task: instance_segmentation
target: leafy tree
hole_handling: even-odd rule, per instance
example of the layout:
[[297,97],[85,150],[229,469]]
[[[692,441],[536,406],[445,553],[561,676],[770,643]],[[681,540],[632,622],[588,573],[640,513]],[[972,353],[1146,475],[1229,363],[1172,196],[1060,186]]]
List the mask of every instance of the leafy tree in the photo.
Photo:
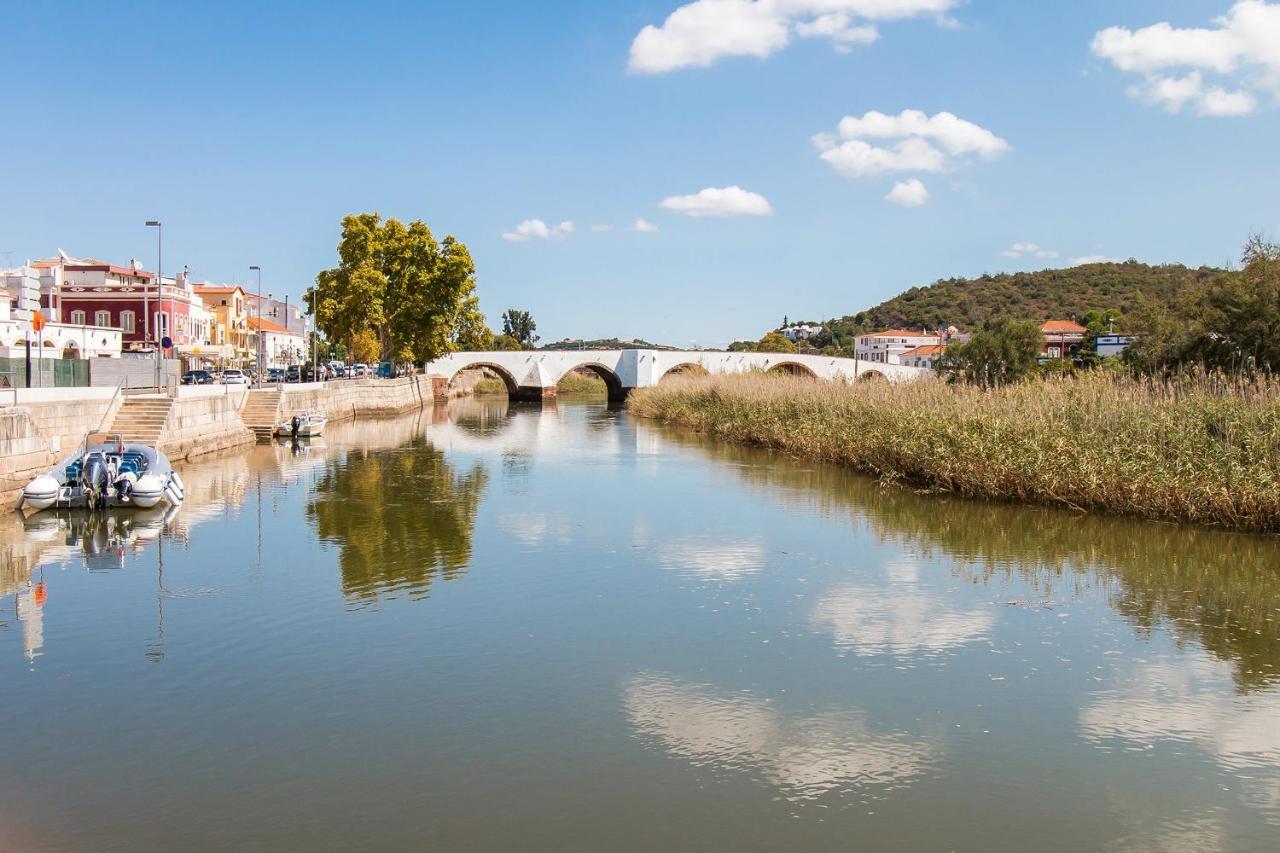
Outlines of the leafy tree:
[[528,311],[512,308],[502,314],[503,326],[503,334],[510,336],[520,343],[522,348],[531,349],[540,338],[535,334],[536,324]]
[[733,341],[727,348],[729,352],[756,352],[759,343],[753,341]]
[[494,349],[494,334],[486,324],[484,315],[478,310],[478,300],[473,296],[468,299],[469,304],[465,306],[460,314],[458,328],[455,339],[457,348],[462,351],[489,351]]
[[1043,337],[1036,323],[1001,317],[990,320],[966,343],[951,345],[938,363],[938,371],[953,381],[962,381],[986,387],[993,387],[1017,381],[1031,374],[1036,369],[1036,359],[1042,348]]
[[431,360],[456,348],[460,331],[474,322],[479,309],[474,298],[475,267],[467,247],[450,235],[438,243],[425,223],[417,219],[406,226],[393,217],[383,220],[376,212],[344,216],[338,250],[339,266],[320,272],[304,298],[320,330],[331,339],[351,343],[360,331],[372,331],[384,360]]
[[366,329],[355,334],[352,340],[351,353],[353,360],[360,363],[370,363],[378,360],[380,356],[380,346],[376,336],[372,330]]
[[1170,301],[1146,300],[1135,316],[1143,337],[1125,353],[1127,361],[1141,369],[1154,370],[1195,366],[1232,372],[1280,371],[1280,246],[1254,236],[1247,242],[1242,255],[1243,270],[1191,285]]
[[779,332],[773,331],[763,336],[757,345],[756,351],[761,352],[788,353],[795,353],[797,350],[796,345]]
[[499,351],[518,351],[523,349],[519,341],[507,334],[494,335],[492,349]]

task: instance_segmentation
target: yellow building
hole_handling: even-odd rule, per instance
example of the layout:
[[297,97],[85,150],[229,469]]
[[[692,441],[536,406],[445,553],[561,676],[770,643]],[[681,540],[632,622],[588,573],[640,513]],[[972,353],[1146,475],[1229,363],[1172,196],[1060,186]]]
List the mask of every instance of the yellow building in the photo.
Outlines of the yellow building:
[[239,285],[196,285],[193,290],[200,297],[211,316],[209,332],[209,344],[229,358],[245,364],[252,356],[253,347],[252,334],[248,323],[246,294]]

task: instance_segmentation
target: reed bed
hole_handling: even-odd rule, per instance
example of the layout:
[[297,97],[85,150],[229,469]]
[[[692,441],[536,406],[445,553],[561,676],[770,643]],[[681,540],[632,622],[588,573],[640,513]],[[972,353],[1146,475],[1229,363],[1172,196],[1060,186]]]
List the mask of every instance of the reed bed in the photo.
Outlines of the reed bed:
[[1211,375],[1145,379],[1093,373],[1082,376],[1038,379],[990,390],[929,380],[900,384],[866,382],[848,385],[766,374],[671,379],[656,387],[633,391],[628,406],[635,415],[693,428],[723,439],[775,448],[803,458],[842,464],[883,479],[980,498],[1039,503],[1271,533],[1280,532],[1280,379],[1245,380]]

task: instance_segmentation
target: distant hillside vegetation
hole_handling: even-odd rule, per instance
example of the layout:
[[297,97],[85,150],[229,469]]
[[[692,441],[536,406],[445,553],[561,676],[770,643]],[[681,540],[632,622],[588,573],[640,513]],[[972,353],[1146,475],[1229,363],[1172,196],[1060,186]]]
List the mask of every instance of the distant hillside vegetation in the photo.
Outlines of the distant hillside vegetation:
[[1179,265],[1153,266],[1131,261],[1123,263],[1094,263],[1071,268],[981,276],[973,279],[952,278],[909,290],[866,311],[831,322],[837,339],[864,331],[892,328],[935,328],[954,325],[963,330],[974,330],[994,316],[1041,321],[1048,319],[1078,319],[1091,310],[1115,309],[1125,316],[1137,307],[1139,295],[1166,302],[1184,287],[1222,274],[1223,270],[1207,267],[1192,269]]
[[606,339],[583,340],[579,339],[568,339],[545,344],[538,348],[544,350],[608,350],[631,349],[674,350],[679,348],[666,345],[650,343],[641,339],[631,340],[622,340],[614,338]]

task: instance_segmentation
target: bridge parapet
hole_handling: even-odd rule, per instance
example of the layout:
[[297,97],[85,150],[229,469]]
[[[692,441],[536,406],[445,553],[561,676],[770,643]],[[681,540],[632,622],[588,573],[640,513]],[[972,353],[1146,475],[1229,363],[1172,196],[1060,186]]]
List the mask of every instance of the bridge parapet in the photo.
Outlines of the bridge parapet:
[[728,374],[779,370],[831,381],[853,381],[869,378],[879,378],[891,381],[910,381],[928,374],[926,369],[829,356],[776,353],[740,353],[701,351],[631,350],[561,350],[466,352],[451,353],[426,365],[427,373],[433,375],[433,392],[439,400],[447,398],[449,382],[463,369],[486,368],[499,376],[506,385],[510,398],[518,400],[540,400],[554,398],[559,381],[573,370],[586,369],[596,372],[608,385],[611,399],[622,400],[632,388],[654,386],[672,372],[704,372],[710,374]]

